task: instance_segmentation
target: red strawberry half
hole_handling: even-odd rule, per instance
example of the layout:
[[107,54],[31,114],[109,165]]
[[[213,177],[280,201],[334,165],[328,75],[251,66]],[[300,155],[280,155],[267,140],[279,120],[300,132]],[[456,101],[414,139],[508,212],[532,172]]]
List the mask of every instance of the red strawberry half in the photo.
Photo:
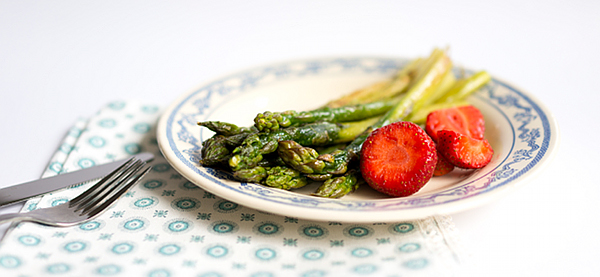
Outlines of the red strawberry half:
[[484,139],[475,139],[457,132],[450,130],[442,130],[437,133],[438,139],[437,150],[438,148],[439,153],[451,163],[457,167],[471,169],[482,168],[490,162],[494,152],[488,141]]
[[376,190],[392,196],[406,196],[414,194],[430,180],[437,162],[437,156],[435,144],[422,128],[412,122],[396,122],[373,131],[362,146],[360,164],[362,174],[367,183]]
[[438,142],[438,131],[443,130],[452,130],[476,139],[483,139],[485,130],[483,115],[481,113],[477,108],[471,105],[463,106],[437,110],[428,115],[426,123],[426,131],[431,136],[434,141]]

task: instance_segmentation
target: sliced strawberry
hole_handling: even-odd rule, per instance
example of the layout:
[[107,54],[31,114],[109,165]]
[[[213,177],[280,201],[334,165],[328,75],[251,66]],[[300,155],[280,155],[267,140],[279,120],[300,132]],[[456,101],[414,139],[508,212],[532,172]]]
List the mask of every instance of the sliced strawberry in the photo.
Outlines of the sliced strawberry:
[[434,171],[433,176],[442,176],[447,174],[454,170],[455,166],[451,163],[438,152],[440,151],[436,151],[438,160]]
[[442,130],[437,133],[438,139],[437,150],[438,148],[439,153],[451,163],[457,167],[471,169],[482,168],[490,162],[494,152],[488,141],[484,139],[475,139],[451,130]]
[[476,139],[483,139],[485,130],[483,115],[481,113],[477,108],[471,105],[463,106],[437,110],[428,115],[425,128],[428,134],[432,137],[434,141],[438,142],[438,131],[443,130],[452,130]]
[[437,154],[434,141],[417,125],[410,122],[396,122],[373,131],[364,143],[361,152],[360,166],[363,177],[372,188],[383,193],[394,196],[406,196],[414,194],[426,184],[432,176],[437,160]]

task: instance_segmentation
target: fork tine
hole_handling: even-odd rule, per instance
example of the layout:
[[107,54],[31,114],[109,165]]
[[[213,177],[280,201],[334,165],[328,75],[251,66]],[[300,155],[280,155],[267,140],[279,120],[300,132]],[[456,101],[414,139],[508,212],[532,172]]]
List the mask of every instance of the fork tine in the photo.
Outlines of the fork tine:
[[98,193],[106,188],[105,183],[106,183],[122,175],[126,168],[131,167],[134,162],[135,164],[135,156],[109,174],[96,183],[95,185],[88,189],[78,196],[69,201],[71,207],[72,207],[83,201],[87,200],[88,196],[94,195]]
[[133,178],[129,178],[118,190],[107,199],[104,199],[97,205],[87,208],[83,213],[87,211],[88,217],[93,217],[102,212],[111,205],[142,178],[151,170],[151,166],[147,166],[144,170]]
[[79,210],[93,203],[94,199],[109,192],[113,189],[115,184],[127,177],[127,174],[130,174],[132,169],[133,168],[140,165],[141,161],[133,159],[125,164],[121,167],[114,171],[91,188],[83,193],[78,197],[71,201],[69,207],[76,207],[75,211]]
[[128,179],[141,169],[145,164],[145,163],[140,160],[135,160],[131,165],[120,172],[112,178],[108,180],[99,187],[93,192],[88,195],[76,204],[77,206],[75,211],[84,210],[82,213],[85,213],[88,207],[92,207],[96,205],[105,198],[106,198],[119,188],[119,186]]

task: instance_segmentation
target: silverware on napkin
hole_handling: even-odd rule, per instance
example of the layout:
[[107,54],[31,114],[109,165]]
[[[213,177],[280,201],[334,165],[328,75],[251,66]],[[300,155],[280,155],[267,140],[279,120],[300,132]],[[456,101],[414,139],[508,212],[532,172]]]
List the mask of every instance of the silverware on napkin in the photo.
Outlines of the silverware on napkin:
[[[15,203],[56,190],[72,186],[103,177],[127,162],[130,158],[124,159],[104,164],[54,176],[20,184],[0,189],[0,207],[6,205]],[[150,153],[140,153],[133,156],[146,163],[154,159],[154,155]]]
[[78,196],[62,204],[45,208],[37,209],[24,213],[12,213],[0,215],[0,223],[7,222],[12,222],[16,223],[25,221],[34,222],[46,225],[62,227],[73,226],[90,220],[98,216],[114,203],[144,176],[151,168],[144,162],[134,157],[82,193]]

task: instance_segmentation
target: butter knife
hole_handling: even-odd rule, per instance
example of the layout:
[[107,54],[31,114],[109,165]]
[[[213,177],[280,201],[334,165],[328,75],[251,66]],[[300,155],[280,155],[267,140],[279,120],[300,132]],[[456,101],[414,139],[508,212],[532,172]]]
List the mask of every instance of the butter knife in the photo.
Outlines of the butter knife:
[[[131,157],[108,163],[54,176],[37,180],[15,185],[0,189],[0,207],[6,205],[15,203],[56,190],[72,186],[103,177],[123,164],[128,161]],[[154,157],[153,154],[144,152],[134,155],[132,155],[145,162],[151,161]]]

